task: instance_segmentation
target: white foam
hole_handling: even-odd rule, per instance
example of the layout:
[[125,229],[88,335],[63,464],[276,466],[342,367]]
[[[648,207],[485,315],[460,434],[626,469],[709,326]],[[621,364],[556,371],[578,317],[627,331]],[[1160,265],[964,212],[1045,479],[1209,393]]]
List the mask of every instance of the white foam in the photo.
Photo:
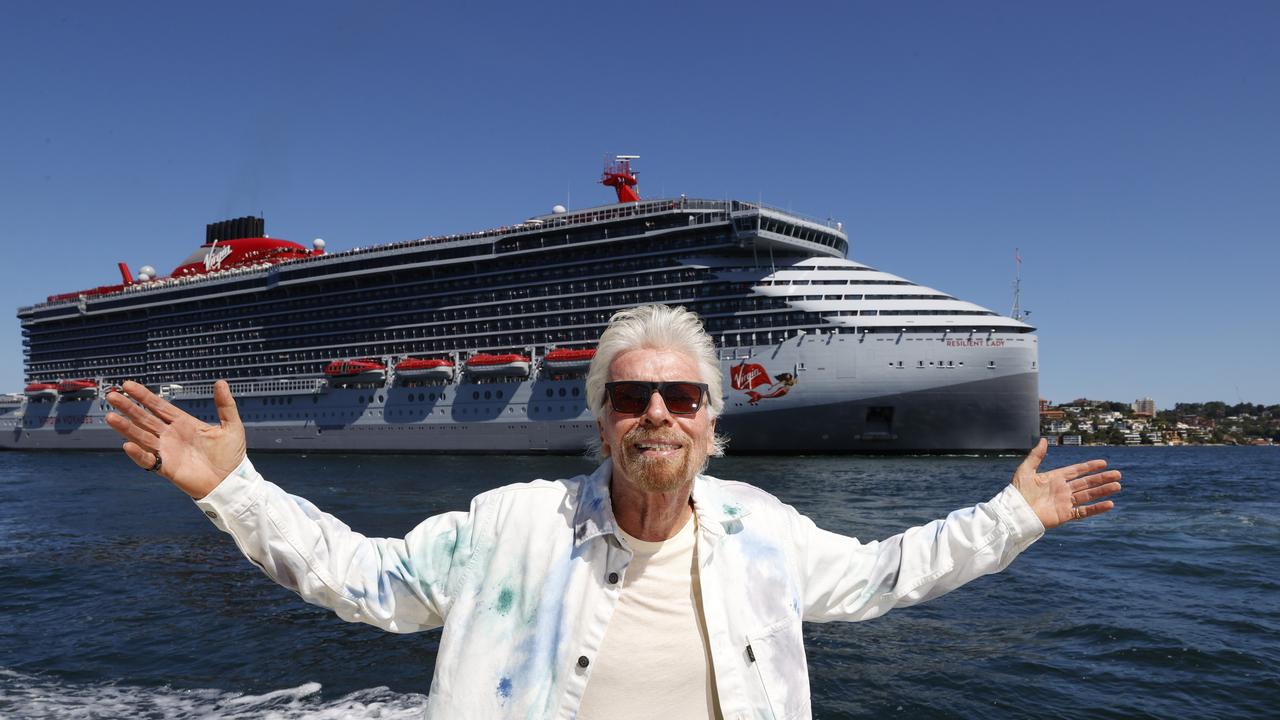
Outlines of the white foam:
[[426,696],[414,693],[395,693],[384,687],[363,689],[335,699],[325,700],[320,696],[321,684],[313,682],[256,695],[212,689],[183,690],[166,687],[153,688],[110,683],[75,684],[0,668],[0,718],[92,720],[103,718],[154,718],[166,720],[291,720],[297,718],[316,720],[376,719],[381,720],[419,719],[423,717]]

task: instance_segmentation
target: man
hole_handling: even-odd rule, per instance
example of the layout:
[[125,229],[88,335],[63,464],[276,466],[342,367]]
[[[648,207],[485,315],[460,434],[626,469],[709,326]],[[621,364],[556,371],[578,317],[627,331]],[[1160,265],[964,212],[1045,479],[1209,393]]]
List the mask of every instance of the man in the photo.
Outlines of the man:
[[444,626],[426,714],[440,718],[554,717],[563,718],[810,717],[809,692],[801,621],[861,620],[940,595],[980,575],[999,571],[1048,528],[1110,510],[1120,475],[1097,460],[1037,475],[1047,447],[1042,441],[1016,471],[1012,484],[990,501],[880,542],[864,543],[818,529],[811,521],[756,487],[702,475],[708,456],[722,452],[714,421],[722,407],[720,370],[713,345],[693,313],[654,304],[617,313],[602,336],[586,382],[588,401],[597,419],[602,463],[592,475],[512,485],[478,495],[469,510],[428,518],[402,540],[365,538],[307,502],[263,480],[248,460],[237,409],[225,381],[214,387],[220,425],[204,425],[133,382],[114,396],[109,424],[127,439],[123,450],[139,466],[158,472],[190,495],[219,528],[231,534],[244,554],[274,580],[345,618],[404,633]]

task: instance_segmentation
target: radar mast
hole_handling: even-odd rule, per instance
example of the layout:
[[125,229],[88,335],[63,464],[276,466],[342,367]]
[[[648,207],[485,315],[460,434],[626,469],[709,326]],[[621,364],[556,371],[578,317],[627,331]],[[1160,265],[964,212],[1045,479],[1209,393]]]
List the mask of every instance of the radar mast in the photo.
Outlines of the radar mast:
[[606,155],[604,170],[600,182],[615,189],[619,203],[639,202],[640,197],[635,188],[638,183],[638,171],[633,171],[631,167],[631,161],[639,159],[639,155],[617,155],[611,162]]

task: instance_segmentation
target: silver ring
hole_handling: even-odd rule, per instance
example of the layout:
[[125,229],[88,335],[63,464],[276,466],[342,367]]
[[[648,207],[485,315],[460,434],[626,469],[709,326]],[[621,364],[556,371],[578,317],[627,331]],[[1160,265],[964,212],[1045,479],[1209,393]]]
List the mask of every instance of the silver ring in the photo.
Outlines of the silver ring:
[[159,470],[162,465],[162,461],[160,456],[158,452],[155,453],[155,462],[151,467],[146,470],[149,472],[155,472]]

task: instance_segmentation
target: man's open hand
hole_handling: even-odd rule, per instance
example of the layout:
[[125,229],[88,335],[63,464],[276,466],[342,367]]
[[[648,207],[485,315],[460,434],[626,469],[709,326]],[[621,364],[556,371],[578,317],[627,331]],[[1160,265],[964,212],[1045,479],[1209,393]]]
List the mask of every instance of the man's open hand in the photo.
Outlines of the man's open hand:
[[1107,465],[1106,460],[1096,459],[1041,473],[1037,471],[1047,452],[1047,442],[1043,438],[1030,452],[1015,472],[1012,482],[1022,494],[1046,529],[1051,529],[1071,520],[1079,520],[1109,511],[1114,507],[1114,502],[1103,499],[1121,490],[1119,471],[1111,470],[1103,472]]
[[227,382],[220,380],[214,385],[214,400],[220,423],[213,426],[200,421],[135,382],[127,381],[122,392],[108,393],[107,400],[117,412],[107,414],[107,424],[126,439],[122,449],[140,468],[153,469],[196,500],[203,498],[240,464],[246,453],[245,432]]

